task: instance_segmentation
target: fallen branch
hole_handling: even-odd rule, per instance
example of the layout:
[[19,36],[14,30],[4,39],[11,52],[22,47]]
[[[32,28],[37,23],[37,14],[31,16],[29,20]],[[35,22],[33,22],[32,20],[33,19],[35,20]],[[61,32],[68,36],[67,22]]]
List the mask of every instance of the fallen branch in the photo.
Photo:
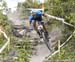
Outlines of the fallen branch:
[[10,40],[9,36],[8,38],[5,32],[0,29],[0,31],[4,36],[7,40],[8,41],[4,44],[0,50],[0,53],[4,52],[3,51],[8,45],[10,41]]
[[58,20],[67,25],[74,27],[75,26],[71,24],[66,22],[65,21],[63,18],[61,18],[54,16],[47,14],[46,15],[50,18]]

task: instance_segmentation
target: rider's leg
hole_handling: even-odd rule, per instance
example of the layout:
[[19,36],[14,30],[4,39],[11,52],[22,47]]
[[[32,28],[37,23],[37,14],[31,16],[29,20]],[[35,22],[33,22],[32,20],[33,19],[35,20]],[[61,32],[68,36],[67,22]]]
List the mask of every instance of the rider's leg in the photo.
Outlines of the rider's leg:
[[42,25],[45,31],[45,33],[48,37],[49,36],[48,33],[48,32],[45,26],[44,22],[41,22]]
[[46,33],[47,32],[48,32],[45,26],[44,22],[41,22],[41,24],[43,27]]
[[32,24],[38,35],[40,36],[40,34],[39,30],[38,30],[36,25],[36,21],[32,22]]

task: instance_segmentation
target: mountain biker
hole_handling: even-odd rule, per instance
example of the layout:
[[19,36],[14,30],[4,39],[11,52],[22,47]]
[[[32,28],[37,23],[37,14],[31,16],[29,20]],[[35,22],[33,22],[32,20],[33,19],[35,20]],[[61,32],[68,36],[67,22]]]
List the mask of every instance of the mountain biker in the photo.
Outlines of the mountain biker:
[[42,16],[46,16],[45,17],[47,16],[40,10],[36,10],[38,11],[31,11],[31,15],[29,17],[29,22],[31,27],[32,25],[40,37],[41,39],[42,37],[40,33],[37,28],[36,23],[37,22],[42,25],[44,29],[46,34],[48,35],[48,32],[44,24]]

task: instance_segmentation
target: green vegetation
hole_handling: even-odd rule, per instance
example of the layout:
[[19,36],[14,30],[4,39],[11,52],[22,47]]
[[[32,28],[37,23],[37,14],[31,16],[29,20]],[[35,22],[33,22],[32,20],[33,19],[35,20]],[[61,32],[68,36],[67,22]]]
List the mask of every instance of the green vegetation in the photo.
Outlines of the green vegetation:
[[[28,38],[21,38],[22,40],[21,42],[19,41],[20,39],[13,36],[11,30],[11,24],[10,24],[6,15],[3,15],[2,11],[5,9],[1,9],[0,10],[0,28],[2,28],[7,34],[10,38],[11,39],[10,46],[10,50],[15,49],[16,49],[18,55],[17,56],[18,58],[14,60],[10,61],[13,62],[29,62],[29,60],[31,53],[32,49],[31,51],[31,45]],[[64,18],[66,22],[73,24],[75,27],[75,7],[74,9],[75,5],[75,0],[48,0],[43,4],[45,5],[45,9],[46,9],[48,10],[44,12],[58,17]],[[70,42],[66,44],[65,47],[61,48],[60,56],[59,53],[54,56],[53,57],[48,60],[50,60],[54,62],[58,61],[61,62],[66,62],[71,61],[69,62],[74,62],[75,58],[75,44],[74,39],[75,41],[75,36],[73,36],[73,38],[69,41]],[[71,27],[61,23],[62,22],[60,22],[56,20],[52,20],[52,22],[47,25],[47,26],[50,32],[53,28],[56,29],[54,28],[59,28],[62,33],[61,43],[63,43],[68,37],[69,36],[71,35],[74,30],[75,29]],[[27,17],[29,14],[29,12],[24,9],[29,8],[41,8],[41,4],[39,4],[36,0],[33,4],[32,0],[26,0],[26,2],[20,3],[18,3],[18,9],[22,8],[22,15]],[[3,35],[0,34],[0,46],[2,46],[4,44],[5,40],[3,36]],[[8,51],[6,48],[5,51],[4,50],[3,55],[0,55],[1,56],[5,57],[10,56],[7,54],[11,51]],[[4,7],[5,8],[7,7],[5,1],[2,6],[0,4],[0,7]],[[14,46],[19,46],[18,48],[14,48]]]
[[65,18],[66,21],[72,23],[74,23],[75,17],[74,19],[75,15],[75,7],[74,9],[75,4],[75,0],[48,0],[47,4],[46,2],[46,8],[49,10],[47,12],[50,14],[60,17]]
[[75,47],[75,41],[74,43],[75,38],[74,35],[73,37],[69,42],[69,43],[64,46],[66,47],[61,48],[60,54],[60,56],[58,52],[56,55],[49,59],[50,60],[53,62],[74,62],[75,60],[75,49],[74,51]]
[[[5,50],[0,54],[0,62],[2,60],[3,62],[29,62],[29,58],[31,54],[31,48],[30,47],[31,47],[31,45],[30,42],[28,38],[25,38],[25,37],[24,38],[21,38],[19,39],[19,38],[17,38],[13,36],[11,30],[13,29],[11,28],[12,26],[11,26],[11,23],[9,22],[7,15],[5,15],[3,14],[3,10],[5,10],[5,9],[0,9],[0,29],[2,29],[8,35],[8,37],[10,37],[10,45],[9,46],[10,49],[8,50],[8,48],[5,49]],[[6,40],[3,35],[0,33],[0,49],[4,44],[6,42]],[[3,7],[6,8],[7,7],[6,4],[4,4],[6,2],[4,1],[3,6],[0,6],[1,7],[3,8]],[[15,57],[18,57],[15,59]],[[21,42],[19,40],[21,40]],[[14,55],[14,53],[16,54]],[[16,47],[19,46],[19,47]],[[14,52],[14,51],[16,51]],[[12,54],[13,54],[13,55]],[[15,55],[16,55],[16,56]]]
[[28,38],[26,37],[27,38],[23,37],[25,38],[19,38],[21,39],[14,37],[12,37],[11,40],[12,41],[11,43],[11,47],[10,51],[11,49],[12,51],[13,47],[16,52],[16,56],[13,56],[18,58],[14,59],[13,59],[9,61],[16,62],[30,62],[30,58],[32,53],[32,49],[31,46],[32,46]]
[[[47,13],[52,14],[50,15],[54,15],[58,17],[64,18],[66,22],[68,22],[74,25],[75,27],[75,17],[74,19],[75,15],[75,7],[74,9],[75,4],[75,0],[48,0],[48,2],[46,4],[46,9],[48,9]],[[69,44],[68,42],[64,48],[61,48],[60,56],[59,57],[59,53],[54,56],[49,60],[52,60],[54,62],[74,62],[75,58],[74,54],[75,56],[75,50],[74,43],[75,45],[74,39],[75,41],[74,36],[70,41],[69,39]],[[75,28],[73,28],[69,26],[63,25],[65,26],[61,28],[65,30],[61,32],[63,33],[63,36],[61,40],[61,43],[63,43],[72,33],[74,29]],[[60,25],[63,26],[61,24],[58,24],[59,27]],[[56,23],[55,22],[55,24],[56,24]],[[60,30],[61,30],[61,29],[60,28]]]
[[[0,9],[0,30],[1,28],[4,32],[5,31],[9,29],[5,27],[9,26],[8,25],[7,20],[7,16],[5,14],[4,16],[2,12],[3,10],[4,9]],[[4,37],[2,33],[0,33],[0,49],[5,42],[6,42],[6,38]],[[4,7],[5,9],[6,5],[5,3],[4,5],[5,1],[3,4],[3,5],[0,6],[0,7]],[[4,29],[5,29],[5,30],[4,31]]]
[[29,60],[31,52],[31,45],[29,41],[27,40],[29,39],[24,39],[26,40],[22,41],[21,46],[18,50],[19,52],[19,62],[29,62],[31,60]]

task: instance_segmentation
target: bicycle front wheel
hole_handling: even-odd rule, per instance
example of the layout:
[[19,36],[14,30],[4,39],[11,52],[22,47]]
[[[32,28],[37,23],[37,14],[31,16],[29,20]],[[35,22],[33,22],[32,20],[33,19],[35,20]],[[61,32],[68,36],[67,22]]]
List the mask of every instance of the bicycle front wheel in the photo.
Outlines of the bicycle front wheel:
[[50,51],[51,51],[50,42],[48,36],[43,32],[42,34],[44,41],[46,45],[49,50]]

